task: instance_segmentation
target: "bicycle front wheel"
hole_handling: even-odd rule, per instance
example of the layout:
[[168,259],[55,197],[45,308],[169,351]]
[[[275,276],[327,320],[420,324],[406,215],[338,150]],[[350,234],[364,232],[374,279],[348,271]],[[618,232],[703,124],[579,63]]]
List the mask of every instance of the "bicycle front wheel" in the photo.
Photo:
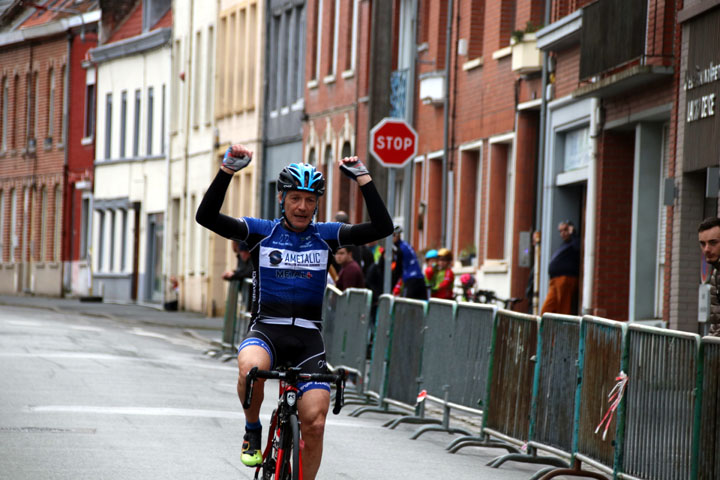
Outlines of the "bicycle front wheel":
[[290,429],[284,428],[281,434],[281,448],[278,454],[278,460],[276,480],[299,480],[301,471],[299,430],[298,419],[296,415],[290,415],[288,423]]

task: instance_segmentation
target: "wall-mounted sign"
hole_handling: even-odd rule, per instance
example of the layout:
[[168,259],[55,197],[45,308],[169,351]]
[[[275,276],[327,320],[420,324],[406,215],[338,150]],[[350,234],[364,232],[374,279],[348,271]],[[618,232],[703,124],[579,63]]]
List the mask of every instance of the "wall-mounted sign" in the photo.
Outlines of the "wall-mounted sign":
[[720,47],[720,9],[715,8],[695,17],[683,24],[684,36],[687,40],[687,57],[682,61],[683,69],[681,75],[685,109],[683,170],[687,172],[700,170],[712,166],[716,166],[720,157],[720,107]]

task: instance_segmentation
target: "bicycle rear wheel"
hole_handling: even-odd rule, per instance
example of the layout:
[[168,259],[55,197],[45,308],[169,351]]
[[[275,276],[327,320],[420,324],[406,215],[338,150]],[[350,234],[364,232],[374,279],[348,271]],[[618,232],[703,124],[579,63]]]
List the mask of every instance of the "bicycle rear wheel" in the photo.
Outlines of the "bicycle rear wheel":
[[281,434],[281,449],[278,455],[278,460],[276,480],[299,480],[301,471],[299,431],[298,419],[296,415],[290,415],[288,423],[290,427],[289,432],[286,427]]

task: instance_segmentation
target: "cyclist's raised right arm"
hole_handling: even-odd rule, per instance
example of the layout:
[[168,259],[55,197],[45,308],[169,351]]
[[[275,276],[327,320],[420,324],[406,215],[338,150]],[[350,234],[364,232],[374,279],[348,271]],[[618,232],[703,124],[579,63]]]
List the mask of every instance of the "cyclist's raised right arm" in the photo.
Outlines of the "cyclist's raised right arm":
[[242,220],[224,215],[220,211],[227,189],[234,173],[247,166],[252,158],[252,153],[241,145],[233,145],[226,150],[221,168],[205,194],[196,214],[196,221],[201,225],[226,238],[240,240],[245,240],[248,235],[248,229],[246,223]]
[[204,227],[226,238],[240,240],[246,240],[248,233],[248,229],[246,223],[242,220],[222,214],[220,211],[224,198],[232,176],[224,171],[219,171],[204,196],[199,206],[195,217],[197,222]]

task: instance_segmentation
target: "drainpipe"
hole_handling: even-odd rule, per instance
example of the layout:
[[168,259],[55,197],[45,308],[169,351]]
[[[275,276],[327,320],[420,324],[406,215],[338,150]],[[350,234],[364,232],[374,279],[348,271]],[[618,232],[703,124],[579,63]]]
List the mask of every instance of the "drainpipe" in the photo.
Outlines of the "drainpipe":
[[[188,254],[188,247],[190,231],[190,227],[187,220],[194,217],[194,212],[189,212],[188,197],[189,151],[190,122],[191,90],[193,79],[191,74],[192,70],[192,52],[194,35],[193,33],[194,21],[193,23],[194,0],[190,0],[189,11],[189,32],[187,48],[187,61],[185,71],[186,92],[185,99],[185,108],[183,108],[183,113],[185,117],[183,155],[182,162],[183,160],[183,229],[185,237],[182,243],[183,247],[183,252],[182,259],[185,266],[183,270],[184,281],[183,284],[183,297],[187,302],[187,295],[188,289],[186,276],[188,269],[186,261]],[[208,259],[212,257],[209,253]]]
[[[541,105],[539,127],[538,151],[535,174],[536,178],[535,224],[535,231],[538,236],[538,242],[534,245],[532,310],[533,314],[538,314],[540,309],[539,299],[540,281],[540,257],[541,247],[539,234],[542,229],[543,202],[544,186],[545,132],[546,128],[548,73],[549,53],[545,50],[543,51],[542,74]],[[551,11],[552,0],[545,0],[544,25],[546,26],[550,24]]]
[[591,103],[590,134],[590,161],[586,197],[585,239],[584,246],[583,273],[582,314],[593,314],[593,297],[595,257],[596,206],[598,140],[600,136],[602,127],[601,122],[601,107],[599,98],[592,98]]
[[450,88],[449,84],[451,51],[452,43],[451,39],[452,27],[452,18],[453,14],[454,0],[448,0],[448,6],[446,28],[446,41],[444,81],[444,148],[442,163],[442,181],[441,198],[442,202],[441,215],[441,243],[443,246],[447,245],[447,227],[446,223],[447,209],[447,194],[448,172],[447,173],[449,150],[449,100]]

